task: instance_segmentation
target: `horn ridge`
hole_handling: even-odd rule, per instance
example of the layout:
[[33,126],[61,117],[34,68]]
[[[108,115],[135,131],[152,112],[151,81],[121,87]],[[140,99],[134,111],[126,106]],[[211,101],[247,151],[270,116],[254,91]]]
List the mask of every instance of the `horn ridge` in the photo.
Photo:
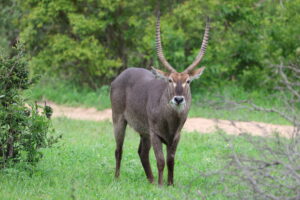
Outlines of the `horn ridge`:
[[161,41],[160,28],[160,14],[159,11],[157,15],[156,30],[156,49],[157,55],[160,61],[163,65],[165,68],[171,72],[175,72],[176,71],[168,62],[165,58],[163,52]]
[[206,24],[205,30],[202,42],[200,50],[198,54],[193,63],[189,66],[187,68],[184,72],[188,72],[187,73],[194,69],[201,61],[205,53],[207,47],[209,36],[210,26],[210,22],[208,17]]

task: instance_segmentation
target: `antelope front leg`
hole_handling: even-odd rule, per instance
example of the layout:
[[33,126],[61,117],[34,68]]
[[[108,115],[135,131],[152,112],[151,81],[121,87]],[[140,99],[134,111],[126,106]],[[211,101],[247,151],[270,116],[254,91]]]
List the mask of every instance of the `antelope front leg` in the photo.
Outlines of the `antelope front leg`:
[[164,156],[163,154],[162,147],[162,143],[160,139],[157,135],[153,134],[151,136],[151,140],[154,151],[156,158],[157,162],[158,174],[158,183],[161,187],[163,184],[163,172],[165,164]]
[[174,139],[173,144],[167,146],[167,159],[168,175],[168,185],[172,185],[174,184],[173,180],[174,168],[174,160],[177,146],[179,141],[179,137]]

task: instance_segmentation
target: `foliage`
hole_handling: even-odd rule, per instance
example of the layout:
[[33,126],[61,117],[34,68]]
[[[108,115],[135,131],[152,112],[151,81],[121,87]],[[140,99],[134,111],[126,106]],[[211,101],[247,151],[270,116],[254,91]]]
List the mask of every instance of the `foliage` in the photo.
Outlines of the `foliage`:
[[37,104],[31,107],[26,106],[24,100],[20,94],[22,90],[27,89],[33,82],[29,79],[29,75],[27,67],[27,61],[22,50],[18,49],[18,54],[10,59],[6,57],[0,57],[0,168],[22,161],[32,163],[37,162],[42,155],[40,149],[51,145],[58,139],[49,136],[49,133],[53,132],[50,121],[51,108],[46,107],[42,114],[39,113]]
[[0,32],[0,50],[6,55],[10,55],[15,53],[13,48],[10,47],[14,46],[17,42],[19,33],[20,32],[19,21],[22,15],[22,13],[18,0],[12,0],[8,1],[4,0],[0,0],[0,23],[1,27]]
[[[101,0],[97,1],[81,0],[71,1],[65,0],[47,1],[25,0],[20,4],[23,14],[21,22],[21,38],[26,44],[32,58],[30,65],[36,72],[43,71],[49,76],[57,76],[96,88],[102,84],[107,83],[123,69],[131,66],[148,68],[151,64],[158,65],[158,61],[155,57],[155,44],[154,40],[155,30],[155,12],[157,8],[156,1],[144,1],[140,0],[128,1],[113,1]],[[202,82],[197,82],[193,88],[199,88],[203,85],[217,88],[229,81],[235,82],[245,88],[254,89],[258,87],[272,88],[275,79],[266,85],[266,80],[271,73],[270,63],[292,63],[299,56],[300,40],[298,36],[300,19],[299,14],[300,4],[299,0],[289,1],[258,1],[254,0],[240,1],[230,0],[225,3],[219,0],[207,1],[200,0],[178,1],[169,0],[161,3],[162,38],[166,57],[173,66],[180,71],[193,61],[200,47],[205,23],[205,17],[210,16],[212,29],[207,52],[203,62],[208,67]]]

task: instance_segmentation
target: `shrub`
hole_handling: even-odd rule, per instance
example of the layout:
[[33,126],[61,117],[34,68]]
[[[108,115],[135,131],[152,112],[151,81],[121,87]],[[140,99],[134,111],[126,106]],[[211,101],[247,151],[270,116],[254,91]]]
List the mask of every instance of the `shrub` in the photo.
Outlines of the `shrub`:
[[10,166],[18,162],[23,162],[36,163],[41,158],[42,154],[40,150],[41,148],[48,147],[57,141],[58,137],[49,136],[49,134],[54,132],[54,129],[52,128],[50,118],[52,111],[51,107],[45,106],[44,110],[40,113],[37,105],[28,106],[22,97],[22,91],[28,88],[33,82],[29,77],[29,73],[27,69],[27,61],[21,48],[17,48],[17,55],[11,58],[0,56],[0,168]]

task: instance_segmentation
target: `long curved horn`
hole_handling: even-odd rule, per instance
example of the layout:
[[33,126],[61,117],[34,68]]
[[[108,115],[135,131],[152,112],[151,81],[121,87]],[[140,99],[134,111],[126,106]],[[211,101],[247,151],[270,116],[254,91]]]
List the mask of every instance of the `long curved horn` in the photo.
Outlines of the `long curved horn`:
[[208,42],[209,33],[210,27],[209,18],[207,21],[205,30],[202,43],[201,48],[196,58],[193,63],[189,66],[188,67],[184,72],[188,73],[189,72],[192,70],[199,64],[203,57],[205,53]]
[[157,15],[156,32],[156,45],[157,55],[160,61],[166,69],[170,71],[171,72],[176,72],[176,71],[168,62],[165,58],[163,52],[161,41],[160,30],[160,14],[159,11]]

